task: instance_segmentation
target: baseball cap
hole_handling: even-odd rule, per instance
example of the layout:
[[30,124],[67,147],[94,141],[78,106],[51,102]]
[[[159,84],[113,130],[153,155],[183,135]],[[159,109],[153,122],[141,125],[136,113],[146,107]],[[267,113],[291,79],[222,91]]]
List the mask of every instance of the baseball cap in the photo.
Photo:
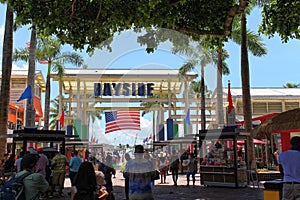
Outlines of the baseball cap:
[[37,151],[39,153],[43,153],[43,149],[42,148],[38,148]]

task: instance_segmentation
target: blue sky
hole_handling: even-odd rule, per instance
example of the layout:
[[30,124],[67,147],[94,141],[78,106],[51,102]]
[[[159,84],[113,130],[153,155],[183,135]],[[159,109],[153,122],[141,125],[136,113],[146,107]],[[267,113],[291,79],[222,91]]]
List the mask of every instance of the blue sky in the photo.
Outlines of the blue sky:
[[[286,82],[296,83],[300,83],[299,76],[300,58],[299,54],[300,50],[300,40],[292,40],[287,43],[282,43],[278,35],[270,39],[266,36],[262,36],[264,42],[268,50],[268,55],[261,57],[255,57],[249,52],[250,78],[250,87],[282,87]],[[109,52],[104,50],[100,51],[96,51],[93,57],[89,58],[85,52],[80,52],[84,57],[86,62],[90,68],[95,68],[99,67],[106,68],[142,68],[146,67],[169,68],[179,68],[185,62],[185,58],[181,56],[170,54],[170,44],[167,43],[160,45],[159,50],[152,54],[147,54],[144,47],[139,46],[136,42],[135,35],[131,32],[125,32],[119,36],[115,36],[113,44],[113,52]],[[241,87],[240,56],[240,47],[232,42],[228,42],[225,46],[230,55],[230,57],[227,62],[231,72],[229,76],[224,76],[223,82],[225,88],[229,79],[232,87]],[[25,26],[14,33],[14,48],[25,47],[26,43],[30,40],[30,31]],[[6,6],[0,4],[0,62],[2,62],[2,54],[5,16]],[[256,32],[261,19],[259,9],[255,9],[248,18],[248,28]],[[211,65],[206,71],[206,81],[213,89],[215,86],[215,67]],[[57,86],[53,83],[52,98],[56,97],[58,94]],[[46,65],[37,64],[37,69],[42,70],[45,76]],[[15,67],[22,68],[28,64],[20,62],[14,63]],[[100,129],[104,125],[98,124],[95,128]],[[64,50],[71,50],[71,46],[66,46]],[[132,140],[133,136],[129,135],[127,140]],[[141,137],[151,134],[146,132]],[[113,135],[111,138],[116,138],[118,135]],[[114,139],[113,142],[119,143]]]

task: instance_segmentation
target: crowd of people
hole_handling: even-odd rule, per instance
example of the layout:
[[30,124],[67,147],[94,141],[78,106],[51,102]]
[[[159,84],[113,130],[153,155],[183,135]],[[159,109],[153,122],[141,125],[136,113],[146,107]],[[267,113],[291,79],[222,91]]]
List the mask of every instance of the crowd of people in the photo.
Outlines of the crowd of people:
[[[126,153],[121,153],[121,157],[118,153],[107,153],[99,159],[91,155],[85,158],[80,157],[77,150],[72,150],[72,157],[68,159],[61,151],[57,151],[53,157],[46,156],[43,152],[42,148],[37,149],[37,153],[24,152],[20,152],[18,159],[8,155],[4,162],[5,170],[10,171],[15,170],[17,178],[28,171],[33,173],[24,179],[26,198],[31,199],[47,199],[56,196],[56,197],[63,196],[64,182],[67,175],[70,179],[71,189],[68,194],[72,200],[76,200],[83,199],[87,200],[92,199],[104,199],[109,200],[114,199],[113,188],[113,179],[116,173],[116,166],[117,164],[125,180],[125,188],[124,192],[126,200],[143,199],[148,200],[154,199],[153,191],[155,180],[159,180],[158,184],[166,184],[166,176],[170,174],[172,178],[173,184],[176,188],[177,184],[179,171],[184,169],[186,173],[186,186],[190,187],[190,180],[195,187],[195,175],[198,169],[198,161],[193,152],[185,151],[178,151],[173,149],[171,153],[160,151],[150,153],[144,149],[142,145],[136,145],[133,154]],[[298,170],[300,166],[294,159],[291,163],[289,158],[298,156],[300,149],[300,137],[292,137],[291,144],[292,149],[286,152],[278,153],[276,158],[280,171],[284,176],[284,185],[283,196],[293,194],[294,196],[300,193],[298,188],[300,180]]]
[[84,159],[78,156],[78,151],[74,150],[70,159],[60,151],[57,151],[53,157],[44,154],[42,148],[38,148],[36,152],[20,152],[17,159],[13,156],[8,154],[7,158],[3,162],[5,167],[4,170],[15,173],[15,177],[21,176],[27,172],[31,173],[24,178],[24,188],[26,199],[34,200],[37,199],[50,199],[53,197],[63,197],[64,183],[68,172],[72,188],[68,194],[72,200],[76,200],[83,199],[88,200],[97,199],[101,200],[104,199],[109,200],[114,199],[112,180],[112,176],[115,175],[116,171],[112,166],[110,159],[110,155],[107,155],[108,164],[103,163],[91,156]]
[[79,157],[77,150],[72,151],[72,156],[70,159],[60,151],[57,151],[53,157],[46,156],[43,152],[42,148],[37,149],[36,153],[25,152],[20,152],[18,159],[14,159],[13,166],[17,176],[23,175],[27,170],[33,173],[24,179],[25,191],[28,196],[30,192],[30,199],[46,199],[54,197],[63,197],[64,184],[66,175],[70,178],[71,188],[68,194],[72,200],[89,199],[104,199],[109,200],[114,199],[112,177],[113,179],[116,173],[115,165],[119,165],[125,179],[125,189],[124,191],[126,199],[154,199],[153,194],[154,181],[161,179],[160,184],[165,184],[168,173],[171,173],[174,186],[177,186],[178,174],[180,167],[180,160],[184,159],[188,162],[186,166],[187,170],[187,186],[189,186],[189,181],[191,175],[195,186],[195,174],[197,170],[197,162],[193,154],[182,156],[179,152],[175,150],[169,155],[165,152],[158,152],[154,154],[145,151],[142,145],[135,146],[134,154],[125,153],[121,157],[114,153],[107,153],[105,157],[103,156],[99,159],[91,155],[86,158]]
[[[179,170],[185,167],[186,175],[186,187],[190,186],[190,177],[194,187],[195,185],[195,177],[198,167],[198,162],[193,153],[188,151],[180,152],[174,149],[169,155],[167,152],[160,152],[150,153],[141,145],[136,145],[133,154],[125,153],[118,157],[116,153],[107,153],[105,157],[103,155],[100,160],[91,155],[85,158],[80,157],[77,150],[72,150],[72,156],[70,159],[60,151],[57,151],[53,157],[46,156],[43,152],[42,148],[37,149],[37,153],[24,152],[20,152],[17,159],[9,154],[4,162],[4,171],[14,171],[18,177],[30,172],[24,179],[24,188],[26,199],[47,199],[56,196],[63,196],[64,182],[67,175],[70,177],[71,188],[68,194],[72,200],[87,200],[91,199],[108,200],[114,200],[113,187],[113,179],[116,173],[115,164],[116,159],[125,180],[125,188],[124,193],[127,200],[150,200],[154,199],[153,191],[155,180],[160,180],[160,184],[165,184],[168,173],[171,173],[174,186],[177,186],[178,176]],[[300,177],[299,170],[300,166],[297,158],[300,154],[300,137],[296,136],[291,139],[291,150],[276,154],[276,164],[283,175],[283,199],[300,199]]]

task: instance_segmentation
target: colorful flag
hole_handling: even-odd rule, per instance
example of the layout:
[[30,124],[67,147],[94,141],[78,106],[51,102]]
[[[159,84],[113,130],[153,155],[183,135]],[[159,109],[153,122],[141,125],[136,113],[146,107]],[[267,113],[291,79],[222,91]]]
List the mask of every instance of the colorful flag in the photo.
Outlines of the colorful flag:
[[228,80],[228,94],[227,98],[228,104],[228,113],[231,113],[232,109],[234,108],[233,105],[231,93],[230,88],[230,83]]
[[48,64],[48,61],[46,60],[39,60],[38,62],[41,64]]
[[106,124],[105,132],[106,134],[112,132],[120,130],[141,130],[140,127],[140,111],[108,111],[110,112],[105,112],[105,116]]
[[64,126],[64,110],[62,110],[62,113],[59,119],[59,121],[61,125],[62,129]]
[[30,148],[37,149],[37,143],[33,142],[27,142],[27,150]]
[[148,141],[148,137],[146,137],[144,143],[147,143]]
[[191,125],[190,118],[190,108],[188,108],[185,119],[187,125]]
[[29,104],[30,103],[32,98],[32,94],[31,87],[29,84],[27,87],[21,95],[17,101],[18,102],[25,99],[28,99]]
[[96,137],[92,136],[92,143],[96,143]]

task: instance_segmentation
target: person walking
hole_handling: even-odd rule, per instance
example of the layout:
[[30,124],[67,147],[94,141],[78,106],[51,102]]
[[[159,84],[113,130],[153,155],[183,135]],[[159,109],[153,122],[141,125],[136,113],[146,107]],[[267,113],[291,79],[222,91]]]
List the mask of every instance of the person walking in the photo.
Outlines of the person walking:
[[197,163],[196,159],[195,159],[193,154],[191,153],[189,156],[188,165],[187,165],[188,167],[186,176],[187,178],[187,187],[189,186],[190,176],[191,174],[192,176],[193,186],[195,186],[195,175],[197,171]]
[[160,176],[161,180],[161,184],[166,183],[166,177],[168,168],[166,164],[166,158],[162,152],[160,154],[159,160],[158,158],[159,166]]
[[177,154],[175,148],[174,150],[173,148],[171,157],[170,160],[171,160],[170,164],[171,162],[170,166],[170,170],[172,174],[172,179],[175,187],[176,186],[177,186],[178,175],[179,165],[179,158]]
[[70,160],[69,165],[69,177],[71,182],[71,186],[75,185],[74,184],[75,177],[77,174],[80,166],[82,162],[81,158],[79,157],[78,156],[78,152],[79,151],[75,150],[74,149],[73,156]]
[[31,172],[33,173],[24,178],[23,183],[24,183],[24,187],[25,195],[26,199],[35,200],[39,199],[39,193],[44,193],[48,190],[49,185],[45,178],[42,174],[34,172],[36,171],[36,164],[39,158],[36,154],[25,154],[23,158],[21,164],[22,162],[22,171],[16,174],[16,177],[20,176],[27,172]]
[[154,164],[150,161],[145,159],[143,156],[144,152],[144,147],[141,145],[136,145],[135,148],[135,153],[134,151],[135,158],[128,161],[125,168],[124,172],[124,176],[129,178],[129,199],[132,200],[152,200],[154,199],[153,194],[152,180],[154,180],[155,172],[155,168]]
[[[123,176],[125,179],[125,192],[126,200],[129,200],[129,177],[124,176],[124,173]],[[131,158],[129,154],[130,153],[125,153],[125,157],[124,155],[126,161],[124,162],[126,162],[125,164],[124,171],[126,166],[126,165],[129,160],[131,160]]]
[[278,156],[279,171],[283,174],[283,184],[282,199],[285,200],[300,200],[300,147],[300,137],[298,136],[294,136],[296,137],[291,138],[290,142],[291,146],[291,149],[282,153],[281,152]]
[[274,150],[273,157],[273,161],[276,168],[276,171],[279,171],[278,158],[279,152],[278,148],[275,148]]
[[46,155],[43,154],[43,150],[44,149],[41,148],[37,149],[37,150],[39,157],[38,161],[36,165],[36,172],[42,174],[45,178],[46,176],[46,168],[48,164],[49,166],[49,161]]
[[63,197],[63,192],[65,177],[66,171],[66,167],[68,164],[68,160],[66,156],[61,153],[61,150],[60,152],[56,152],[56,154],[54,158],[53,157],[52,162],[51,164],[53,173],[52,182],[51,192],[51,196],[53,196],[55,188],[58,184],[59,188],[59,196]]

